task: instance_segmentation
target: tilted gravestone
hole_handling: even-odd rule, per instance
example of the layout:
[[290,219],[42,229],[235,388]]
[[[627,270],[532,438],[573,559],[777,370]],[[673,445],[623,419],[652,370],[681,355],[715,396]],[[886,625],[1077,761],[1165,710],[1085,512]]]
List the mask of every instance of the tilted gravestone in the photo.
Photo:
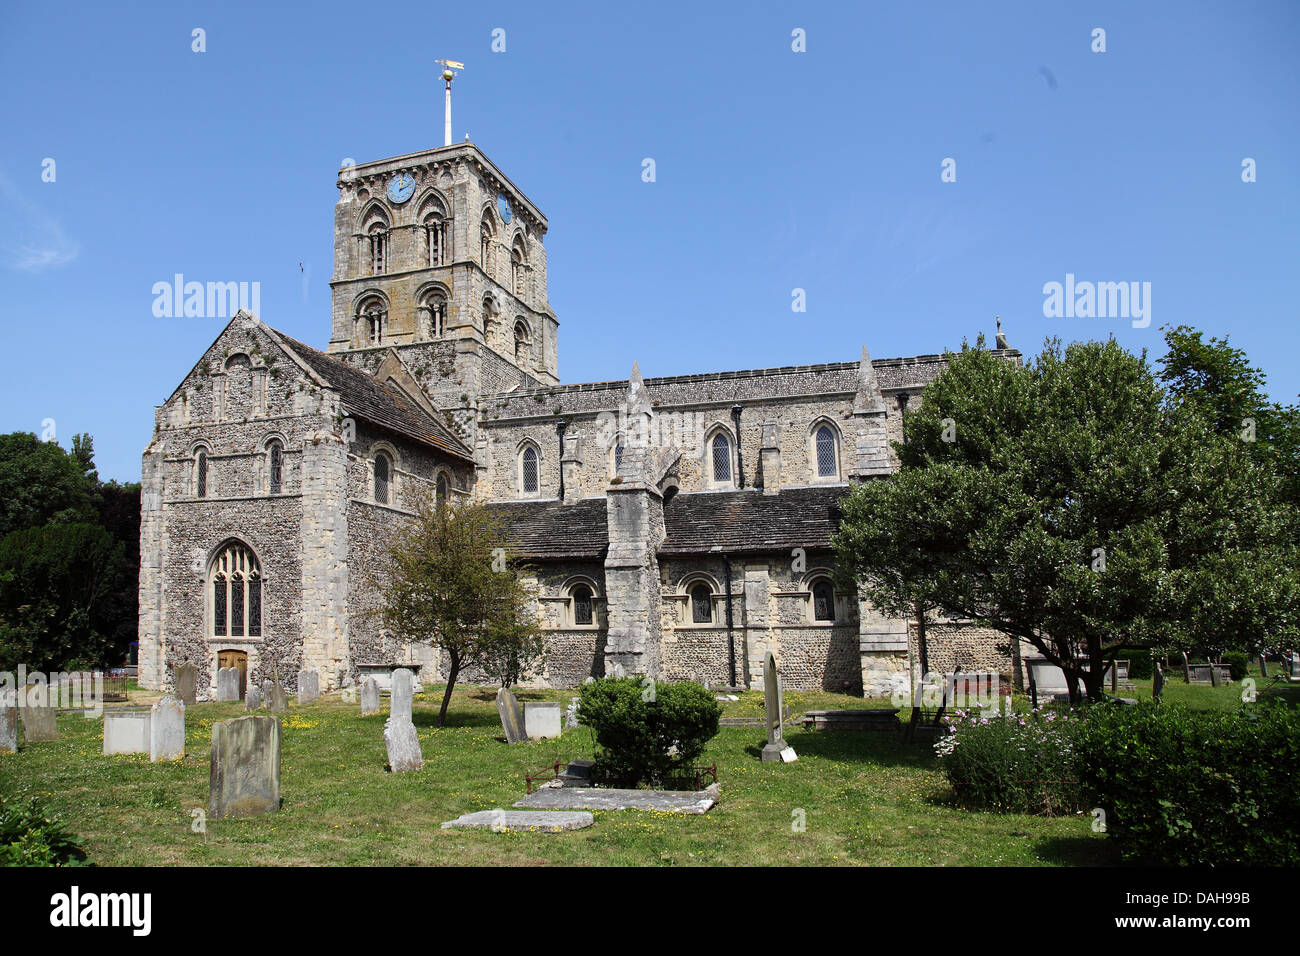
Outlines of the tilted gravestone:
[[239,700],[239,671],[235,668],[219,668],[217,684],[217,700],[222,703]]
[[16,703],[11,693],[0,693],[0,753],[13,753],[17,751],[17,734],[19,718]]
[[49,690],[45,684],[30,684],[20,690],[18,707],[25,738],[28,743],[58,740],[56,709],[49,704]]
[[390,707],[390,715],[396,717],[404,717],[408,718],[412,717],[413,683],[413,676],[410,670],[405,668],[399,668],[393,671]]
[[151,762],[182,759],[185,754],[185,704],[173,697],[165,697],[152,706],[151,713],[149,746],[148,750]]
[[212,726],[209,815],[214,818],[253,816],[278,811],[280,804],[281,726],[279,718],[259,715],[220,721]]
[[792,762],[798,759],[795,751],[785,741],[783,735],[783,726],[782,689],[774,655],[768,651],[764,666],[764,678],[766,723],[768,731],[768,738],[760,756],[763,762]]
[[410,717],[390,716],[385,722],[384,737],[388,758],[388,767],[393,772],[419,771],[424,766],[416,729]]
[[261,708],[262,704],[262,689],[254,684],[247,689],[245,699],[245,711],[255,711]]
[[314,702],[319,698],[319,673],[313,670],[301,670],[298,675],[298,702],[300,706]]
[[102,754],[107,755],[150,753],[152,715],[149,710],[126,711],[106,712],[104,716]]
[[360,683],[360,704],[362,717],[379,713],[381,708],[380,693],[378,682],[373,677],[366,677]]
[[287,693],[278,680],[270,682],[269,690],[264,689],[265,706],[272,713],[288,713],[288,698]]
[[499,689],[496,698],[497,707],[508,744],[514,744],[527,740],[522,711],[516,698],[511,691],[504,687]]
[[184,704],[188,706],[195,704],[197,699],[197,683],[198,669],[193,663],[185,662],[173,669],[173,680],[175,696]]
[[530,740],[560,737],[562,732],[561,719],[561,705],[556,702],[528,702],[523,705],[525,731]]

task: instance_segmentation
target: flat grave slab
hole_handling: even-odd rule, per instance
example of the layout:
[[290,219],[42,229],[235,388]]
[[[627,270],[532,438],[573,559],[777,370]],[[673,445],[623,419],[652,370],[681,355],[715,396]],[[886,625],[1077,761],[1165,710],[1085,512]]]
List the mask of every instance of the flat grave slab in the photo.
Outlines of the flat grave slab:
[[517,808],[558,810],[653,810],[694,814],[703,814],[716,805],[719,794],[716,785],[699,792],[605,788],[543,787],[512,805]]
[[497,832],[514,831],[537,832],[559,832],[586,828],[594,824],[594,815],[589,812],[544,811],[532,810],[488,810],[463,815],[457,819],[440,824],[442,829],[488,829]]

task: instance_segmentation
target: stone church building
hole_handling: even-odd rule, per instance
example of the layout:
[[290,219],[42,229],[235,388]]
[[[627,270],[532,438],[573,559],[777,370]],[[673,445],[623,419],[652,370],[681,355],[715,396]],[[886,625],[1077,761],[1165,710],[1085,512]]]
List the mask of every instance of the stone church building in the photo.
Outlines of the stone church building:
[[[773,650],[787,687],[887,696],[917,663],[911,626],[838,589],[830,573],[838,502],[853,482],[879,479],[897,466],[889,442],[901,440],[901,412],[944,367],[942,355],[856,361],[644,379],[634,363],[628,379],[559,385],[558,320],[547,299],[546,216],[473,144],[468,142],[343,169],[337,182],[330,338],[322,351],[280,333],[245,311],[238,313],[155,413],[155,433],[143,456],[139,637],[141,685],[167,688],[173,666],[192,661],[212,693],[219,663],[239,667],[251,681],[278,673],[291,689],[300,668],[318,669],[323,690],[350,684],[367,665],[407,664],[435,683],[441,672],[437,652],[380,631],[370,569],[418,496],[486,501],[506,518],[512,539],[533,569],[550,651],[537,683],[567,688],[621,665],[626,672],[734,686],[761,685],[763,658]],[[931,665],[1011,671],[993,635],[951,622],[929,626]]]

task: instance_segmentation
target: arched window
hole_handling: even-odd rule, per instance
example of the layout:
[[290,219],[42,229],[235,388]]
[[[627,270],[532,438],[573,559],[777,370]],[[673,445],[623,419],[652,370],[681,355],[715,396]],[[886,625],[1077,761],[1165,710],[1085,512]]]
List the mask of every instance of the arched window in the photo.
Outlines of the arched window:
[[371,274],[384,274],[387,258],[389,233],[386,224],[377,222],[370,227],[368,234],[370,249]]
[[526,445],[522,451],[520,459],[521,477],[521,489],[524,494],[536,494],[539,489],[539,459],[537,450],[531,445]]
[[484,297],[482,305],[484,340],[489,347],[493,347],[493,339],[498,330],[496,319],[496,304],[490,295]]
[[528,342],[528,331],[526,326],[522,321],[516,323],[514,334],[514,352],[516,365],[522,367],[526,367],[527,362]]
[[720,431],[713,438],[710,445],[711,457],[711,473],[713,482],[731,482],[731,444],[727,435]]
[[428,215],[424,218],[423,226],[426,248],[426,263],[430,266],[437,266],[443,264],[445,260],[446,228],[445,220],[436,212]]
[[447,307],[445,296],[440,292],[433,292],[425,296],[420,309],[425,313],[429,338],[441,338],[445,333],[446,329]]
[[812,588],[813,620],[818,621],[835,621],[835,598],[833,585],[828,578],[819,578],[814,581]]
[[712,589],[706,584],[701,582],[694,585],[689,589],[692,619],[692,623],[713,623],[713,612]]
[[209,572],[209,592],[211,596],[211,637],[260,637],[262,633],[262,579],[259,562],[251,549],[239,542],[230,542],[221,549],[213,559]]
[[613,454],[613,472],[616,477],[621,469],[625,446],[622,436],[618,437]]
[[386,309],[382,300],[376,297],[372,297],[363,301],[359,307],[357,323],[359,332],[358,337],[363,344],[378,345],[384,341],[386,322]]
[[486,219],[481,225],[480,244],[480,267],[487,274],[491,275],[491,250],[492,234],[491,227]]
[[268,485],[270,494],[278,496],[282,491],[283,455],[283,447],[280,441],[274,439],[267,445],[268,463]]
[[822,478],[837,477],[839,473],[837,446],[835,433],[829,425],[822,425],[815,431],[815,447],[817,476]]
[[435,503],[440,505],[448,503],[449,489],[449,485],[446,473],[439,473],[435,485]]
[[572,590],[573,611],[573,621],[576,626],[588,626],[593,624],[593,595],[591,589],[585,585],[579,585]]
[[374,499],[377,503],[390,504],[391,460],[385,452],[379,452],[374,458]]
[[208,452],[204,449],[199,449],[195,456],[195,498],[207,498],[208,488]]
[[512,274],[511,272],[512,292],[516,297],[523,298],[524,286],[524,255],[522,245],[517,242],[512,250],[511,257]]

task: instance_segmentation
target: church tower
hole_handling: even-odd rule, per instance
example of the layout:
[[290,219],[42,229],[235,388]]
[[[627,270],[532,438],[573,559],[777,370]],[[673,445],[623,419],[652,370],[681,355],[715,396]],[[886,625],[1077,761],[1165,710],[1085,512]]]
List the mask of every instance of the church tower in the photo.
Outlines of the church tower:
[[465,142],[340,169],[338,180],[339,198],[335,211],[331,354],[377,375],[392,348],[435,406],[449,412],[472,445],[479,395],[557,384],[557,321],[547,299],[546,217],[473,143]]

